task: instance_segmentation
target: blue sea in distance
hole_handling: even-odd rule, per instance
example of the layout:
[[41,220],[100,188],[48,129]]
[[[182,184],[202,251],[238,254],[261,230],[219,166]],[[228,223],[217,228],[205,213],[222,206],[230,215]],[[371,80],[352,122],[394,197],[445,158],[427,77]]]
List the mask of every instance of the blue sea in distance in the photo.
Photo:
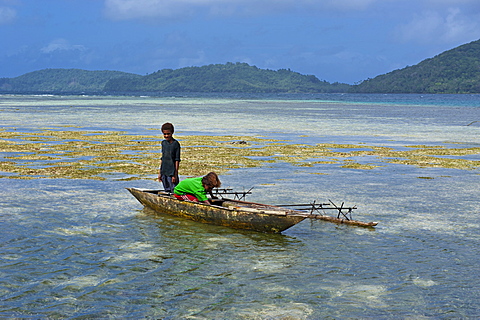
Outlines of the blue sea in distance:
[[[235,169],[220,177],[224,187],[240,190],[255,188],[247,200],[273,204],[332,200],[358,206],[353,218],[380,223],[374,230],[316,221],[304,221],[280,234],[265,234],[202,224],[155,213],[142,207],[124,187],[159,188],[154,167],[150,180],[120,181],[117,176],[103,181],[55,179],[0,179],[0,257],[0,318],[39,319],[102,319],[106,318],[151,319],[480,319],[480,282],[477,271],[480,260],[480,170],[429,168],[387,163],[366,155],[355,162],[380,165],[373,170],[345,169],[340,162],[301,167],[281,162],[269,163],[262,167]],[[480,95],[376,95],[342,94],[290,95],[219,95],[177,94],[130,96],[86,95],[0,95],[0,129],[34,132],[44,129],[124,131],[133,134],[158,135],[161,124],[168,121],[175,124],[177,138],[188,135],[226,135],[263,137],[298,144],[332,143],[390,147],[400,151],[415,145],[461,147],[480,147]],[[463,157],[480,162],[479,154]],[[8,152],[0,150],[2,161]]]

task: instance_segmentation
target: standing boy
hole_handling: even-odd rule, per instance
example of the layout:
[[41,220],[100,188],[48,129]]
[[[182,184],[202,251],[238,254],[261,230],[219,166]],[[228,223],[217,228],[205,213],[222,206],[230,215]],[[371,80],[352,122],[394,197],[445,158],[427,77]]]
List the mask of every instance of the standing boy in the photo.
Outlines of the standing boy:
[[158,179],[163,185],[165,192],[173,193],[175,186],[179,183],[179,179],[178,175],[180,159],[180,150],[181,148],[179,142],[173,138],[174,128],[173,124],[169,123],[164,123],[161,128],[165,140],[163,140],[161,144],[162,148],[162,154],[159,174]]

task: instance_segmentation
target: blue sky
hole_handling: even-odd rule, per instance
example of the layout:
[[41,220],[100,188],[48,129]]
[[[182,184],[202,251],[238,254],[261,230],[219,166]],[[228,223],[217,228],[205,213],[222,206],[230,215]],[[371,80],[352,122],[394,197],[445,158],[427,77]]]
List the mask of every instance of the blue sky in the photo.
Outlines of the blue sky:
[[480,0],[170,0],[0,0],[0,77],[15,77],[29,72],[47,68],[76,68],[88,70],[116,70],[144,75],[165,68],[177,69],[182,67],[231,62],[245,62],[263,69],[289,69],[305,74],[310,74],[329,82],[353,83],[414,64],[465,43],[480,39]]

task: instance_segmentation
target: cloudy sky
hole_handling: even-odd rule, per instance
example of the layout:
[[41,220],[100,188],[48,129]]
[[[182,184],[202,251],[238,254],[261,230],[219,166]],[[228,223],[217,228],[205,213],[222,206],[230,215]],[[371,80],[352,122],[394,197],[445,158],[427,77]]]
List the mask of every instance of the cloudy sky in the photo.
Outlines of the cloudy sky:
[[305,74],[310,74],[329,82],[343,82],[352,84],[390,71],[414,64],[465,43],[480,39],[480,0],[0,0],[0,77],[13,77],[44,68],[76,68],[90,70],[116,70],[145,75],[166,68],[178,68],[230,62],[245,62],[263,69],[289,69]]

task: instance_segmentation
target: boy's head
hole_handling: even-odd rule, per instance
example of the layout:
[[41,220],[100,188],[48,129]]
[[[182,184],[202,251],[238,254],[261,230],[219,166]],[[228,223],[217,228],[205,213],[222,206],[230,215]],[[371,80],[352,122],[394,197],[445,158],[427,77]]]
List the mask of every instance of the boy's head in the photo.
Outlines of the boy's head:
[[174,132],[174,128],[173,124],[166,122],[168,123],[164,123],[161,128],[162,132],[165,130],[167,130],[171,132],[172,135]]
[[174,128],[173,124],[169,123],[164,123],[166,124],[163,124],[161,129],[165,140],[166,140],[169,142],[171,142],[173,138],[172,136],[174,132]]
[[221,185],[221,183],[216,173],[215,172],[211,172],[202,178],[202,183],[206,190],[209,191],[213,190],[215,188],[219,188]]

